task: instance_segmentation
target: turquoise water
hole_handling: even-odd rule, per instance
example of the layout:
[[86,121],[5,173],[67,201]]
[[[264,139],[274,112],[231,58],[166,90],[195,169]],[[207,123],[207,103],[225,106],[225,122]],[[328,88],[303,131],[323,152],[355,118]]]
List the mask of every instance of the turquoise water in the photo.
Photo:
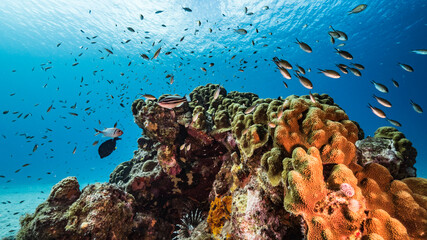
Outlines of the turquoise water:
[[[0,69],[2,86],[0,90],[0,112],[10,111],[0,115],[2,129],[0,138],[1,168],[0,189],[16,189],[23,185],[52,185],[67,176],[76,176],[80,182],[108,181],[109,174],[118,164],[131,158],[141,131],[133,121],[130,107],[134,99],[146,92],[157,96],[167,93],[187,94],[197,86],[209,83],[221,84],[229,91],[253,92],[262,97],[285,97],[292,94],[305,95],[309,93],[296,79],[287,80],[282,77],[271,60],[275,56],[313,70],[306,75],[314,84],[313,92],[329,94],[346,111],[350,118],[360,124],[366,135],[372,135],[378,127],[391,125],[385,120],[378,118],[366,107],[368,103],[383,109],[390,118],[399,121],[403,126],[399,128],[414,145],[418,152],[416,168],[419,177],[427,177],[427,146],[426,113],[415,113],[410,104],[410,99],[427,109],[426,86],[427,56],[414,54],[410,50],[427,48],[427,2],[422,0],[408,1],[369,1],[366,11],[348,16],[347,12],[363,2],[345,1],[168,1],[156,1],[2,0],[0,4]],[[97,152],[99,144],[107,139],[94,135],[94,129],[111,127],[116,123],[125,132],[115,151],[108,158],[100,159]],[[330,79],[318,73],[317,68],[338,70],[334,64],[363,63],[362,77],[341,74],[341,79]],[[333,46],[329,39],[330,25],[348,35],[349,41],[337,40]],[[355,57],[351,62],[333,52],[339,43],[346,43],[341,49],[349,52]],[[372,93],[387,99],[394,105],[391,109],[384,109],[372,97]],[[369,81],[384,83],[391,91],[386,94],[378,92]],[[295,42],[297,38],[313,47],[313,53],[303,52]],[[145,60],[139,54],[146,54],[151,58],[159,47],[163,49],[156,60]],[[398,66],[398,62],[409,64],[416,70],[408,73]],[[242,36],[233,30],[244,27],[248,33]],[[171,86],[166,74],[173,74],[175,81]],[[401,84],[399,88],[393,87],[392,78]],[[183,11],[182,7],[190,7],[192,12]],[[283,79],[290,87],[284,88]],[[97,146],[92,146],[93,141],[99,141]],[[105,48],[114,53],[109,55]],[[200,67],[207,68],[206,74]],[[34,211],[35,205],[27,211]],[[128,31],[129,26],[136,32]],[[39,147],[33,152],[36,143]]]

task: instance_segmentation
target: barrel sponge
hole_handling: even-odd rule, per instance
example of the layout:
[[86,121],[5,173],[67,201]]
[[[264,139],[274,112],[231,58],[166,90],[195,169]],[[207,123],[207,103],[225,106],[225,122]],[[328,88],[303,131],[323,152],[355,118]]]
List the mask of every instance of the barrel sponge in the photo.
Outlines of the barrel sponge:
[[261,166],[265,169],[267,170],[267,176],[270,183],[273,187],[277,186],[280,184],[281,180],[281,174],[283,170],[283,165],[282,163],[283,159],[282,152],[280,148],[272,148],[271,150],[265,153],[264,154],[261,159]]
[[247,158],[249,158],[253,155],[255,150],[262,147],[263,146],[268,142],[269,136],[268,132],[264,125],[259,124],[256,124],[252,125],[243,133],[238,141],[239,145],[239,149],[245,154]]
[[358,178],[359,186],[362,190],[364,196],[365,196],[367,208],[371,210],[380,209],[384,210],[393,218],[400,222],[407,230],[410,237],[418,239],[427,239],[427,232],[424,230],[427,229],[427,212],[425,204],[426,203],[421,200],[427,196],[422,196],[423,192],[418,191],[415,194],[408,185],[406,185],[404,181],[394,180],[388,171],[385,167],[375,163],[368,165],[361,171],[356,173],[356,177]]
[[347,165],[354,159],[356,152],[356,148],[354,144],[358,138],[358,131],[357,127],[352,121],[348,120],[348,117],[342,109],[334,105],[322,104],[318,102],[312,103],[310,100],[293,95],[285,99],[290,102],[283,110],[283,115],[277,123],[274,134],[274,138],[276,145],[282,146],[290,155],[294,148],[300,146],[305,148],[314,147],[320,150],[320,153],[323,163],[334,163],[338,164],[342,163]]
[[[364,210],[366,209],[362,192],[357,186],[357,180],[350,169],[346,165],[342,164],[336,165],[333,169],[326,184],[324,180],[322,162],[320,158],[320,153],[316,147],[310,147],[306,153],[302,148],[298,147],[293,152],[292,161],[284,161],[292,164],[293,170],[287,172],[288,166],[284,166],[285,170],[282,173],[283,180],[287,186],[284,202],[285,209],[296,215],[301,215],[305,221],[308,230],[307,239],[353,239],[361,235],[361,231],[360,227],[365,217]],[[340,186],[343,182],[354,188],[354,195],[349,196],[340,191]]]

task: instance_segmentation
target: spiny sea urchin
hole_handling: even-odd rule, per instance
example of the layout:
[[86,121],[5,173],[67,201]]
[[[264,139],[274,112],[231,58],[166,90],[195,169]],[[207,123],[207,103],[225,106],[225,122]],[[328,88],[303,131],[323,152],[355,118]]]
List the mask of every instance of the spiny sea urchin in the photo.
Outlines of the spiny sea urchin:
[[181,223],[176,225],[178,229],[173,233],[177,235],[172,239],[174,240],[178,240],[185,239],[190,237],[193,231],[204,219],[203,212],[198,209],[195,210],[190,212],[184,215],[181,219]]

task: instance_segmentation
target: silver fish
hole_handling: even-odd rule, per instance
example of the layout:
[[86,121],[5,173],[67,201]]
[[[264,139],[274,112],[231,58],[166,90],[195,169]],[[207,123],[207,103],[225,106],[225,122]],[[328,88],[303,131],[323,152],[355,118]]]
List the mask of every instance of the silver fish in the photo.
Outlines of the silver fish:
[[386,114],[381,110],[368,104],[368,107],[371,109],[374,114],[381,118],[386,118]]
[[411,52],[422,55],[427,55],[427,49],[415,49],[417,50],[412,50]]
[[397,88],[399,87],[399,83],[393,79],[390,81],[392,81],[394,86]]
[[298,74],[294,75],[299,79],[300,83],[306,88],[308,89],[312,89],[313,87],[313,85],[311,81],[303,76],[302,76]]
[[402,67],[405,71],[412,72],[415,70],[410,66],[406,64],[400,63],[397,64]]
[[385,107],[390,107],[388,108],[392,107],[392,104],[387,100],[383,98],[379,97],[374,94],[373,95],[373,96],[378,102],[379,103]]
[[291,75],[290,74],[285,68],[280,68],[279,66],[279,70],[283,77],[287,79],[291,79]]
[[357,63],[351,63],[351,65],[352,65],[356,68],[360,70],[364,70],[366,68],[362,65]]
[[398,122],[398,121],[387,118],[385,119],[391,124],[395,126],[400,127],[402,126],[401,123]]
[[335,48],[336,52],[342,57],[348,60],[352,60],[353,58],[353,57],[349,52],[341,50]]
[[241,35],[243,35],[247,34],[247,30],[243,29],[234,29],[235,32]]
[[384,93],[388,93],[388,88],[384,85],[376,82],[372,80],[371,83],[374,84],[375,88],[379,91]]
[[340,78],[340,74],[337,72],[333,70],[327,70],[317,69],[321,72],[318,73],[323,73],[325,76],[336,79],[339,78]]
[[214,93],[213,100],[215,100],[219,97],[220,91],[221,90],[220,86],[218,86]]
[[357,69],[356,68],[352,68],[348,67],[348,68],[354,75],[359,77],[362,76],[361,72]]
[[410,101],[410,102],[414,110],[418,113],[423,113],[423,111],[420,105],[417,104],[411,100]]
[[246,114],[250,114],[251,113],[255,110],[258,105],[259,104],[256,104],[246,109],[244,113]]
[[303,42],[300,42],[297,38],[296,40],[297,42],[295,43],[299,44],[300,48],[306,52],[308,53],[312,53],[312,51],[311,47],[307,44]]
[[367,8],[367,4],[361,4],[357,6],[349,12],[348,11],[349,16],[351,14],[359,13],[363,11]]

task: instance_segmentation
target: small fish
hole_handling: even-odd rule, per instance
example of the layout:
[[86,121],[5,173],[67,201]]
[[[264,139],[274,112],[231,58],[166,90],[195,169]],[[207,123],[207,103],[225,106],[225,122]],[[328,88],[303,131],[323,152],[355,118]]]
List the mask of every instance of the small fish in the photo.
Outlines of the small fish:
[[243,29],[234,29],[234,31],[241,35],[243,35],[247,34],[247,30]]
[[191,144],[192,143],[188,144],[186,148],[186,152],[188,152],[191,148]]
[[127,27],[127,29],[131,32],[135,32],[135,30],[131,27]]
[[78,114],[73,112],[69,112],[69,114],[74,116],[78,116]]
[[201,70],[206,73],[207,71],[204,67],[200,67]]
[[339,68],[342,73],[347,74],[348,74],[348,70],[346,68],[348,67],[343,64],[337,64],[336,66]]
[[367,5],[365,4],[361,4],[359,5],[354,8],[349,12],[348,11],[349,16],[350,14],[354,14],[359,13],[363,11],[367,8]]
[[152,56],[152,60],[157,58],[160,53],[161,49],[161,47],[157,50],[156,51],[153,57]]
[[97,145],[99,141],[97,141],[99,140],[95,141],[91,144],[94,146]]
[[285,87],[288,88],[288,84],[284,81],[282,81]]
[[375,88],[379,91],[384,93],[388,93],[389,92],[387,87],[385,85],[378,83],[376,83],[376,82],[372,80],[371,83],[374,84]]
[[402,126],[401,123],[398,122],[398,121],[387,118],[385,119],[391,124],[395,126],[400,127]]
[[71,65],[74,66],[75,66],[79,64],[80,63],[76,62]]
[[351,65],[352,65],[356,68],[360,70],[364,70],[366,68],[362,65],[357,63],[351,63]]
[[214,102],[219,96],[220,92],[221,89],[220,86],[218,86],[214,93],[213,98]]
[[95,136],[101,133],[103,136],[108,137],[109,137],[113,138],[121,136],[123,133],[123,131],[117,128],[107,128],[101,131],[102,130],[99,130],[95,129],[96,133]]
[[393,79],[391,80],[393,84],[397,89],[399,87],[399,83]]
[[299,79],[300,83],[306,88],[308,89],[312,89],[313,87],[313,85],[311,81],[303,76],[302,76],[298,74],[294,75]]
[[187,7],[182,7],[183,10],[187,12],[192,12],[192,9],[191,9]]
[[141,54],[140,56],[144,59],[149,60],[149,57],[145,54]]
[[62,42],[61,42],[57,44],[56,47],[57,47],[61,46]]
[[28,164],[23,164],[22,167],[26,167],[30,165],[31,164],[26,163]]
[[269,8],[269,6],[266,6],[262,7],[262,10],[268,10]]
[[360,77],[361,76],[362,76],[361,72],[357,69],[356,68],[352,68],[348,67],[348,68],[350,71],[351,72],[356,76]]
[[178,96],[168,96],[162,99],[157,102],[158,105],[164,108],[171,109],[178,107],[179,107],[186,102],[190,102],[191,101],[190,97],[186,95],[187,96],[182,97]]
[[347,41],[348,39],[348,37],[344,32],[336,30],[331,26],[329,26],[333,31],[334,32],[339,36],[335,37],[339,40],[343,41]]
[[201,21],[199,20],[197,22],[199,27],[200,25],[201,27]]
[[312,51],[311,47],[307,44],[303,42],[300,42],[297,38],[296,40],[297,42],[295,43],[299,44],[300,48],[306,52],[308,53],[312,53]]
[[386,118],[386,114],[381,110],[368,104],[368,107],[371,109],[374,114],[381,118]]
[[277,125],[274,123],[270,122],[269,124],[268,122],[268,126],[271,128],[275,128]]
[[406,64],[400,63],[397,64],[402,67],[405,71],[412,72],[415,70],[410,66]]
[[337,72],[333,70],[327,70],[317,69],[321,72],[318,73],[323,73],[325,76],[336,79],[339,78],[340,78],[340,74]]
[[116,142],[117,140],[121,140],[121,138],[116,137],[112,139],[110,139],[104,142],[100,145],[98,149],[98,153],[101,159],[106,157],[110,155],[115,149],[116,151]]
[[76,152],[77,146],[75,146],[72,153],[73,154],[77,153]]
[[171,86],[174,82],[174,76],[172,75],[170,79],[170,82],[169,82]]
[[335,48],[336,52],[342,57],[348,60],[352,60],[353,58],[353,57],[349,52],[337,49],[338,48]]
[[141,96],[143,96],[143,97],[149,100],[157,100],[157,98],[150,94],[145,94]]
[[104,48],[109,54],[113,54],[114,53],[110,50],[106,48]]
[[48,107],[47,112],[50,112],[53,106],[52,104],[50,107],[49,105],[49,109]]
[[423,113],[423,111],[420,105],[417,104],[411,100],[410,101],[410,102],[414,110],[418,113]]
[[274,57],[273,60],[278,67],[284,68],[289,70],[292,69],[292,65],[287,61],[282,59],[278,59],[277,57]]
[[186,145],[185,143],[181,145],[179,149],[181,150],[179,151],[183,151]]
[[259,104],[256,104],[246,109],[244,113],[246,114],[250,114],[251,113],[255,110],[258,105]]
[[34,146],[32,151],[35,152],[38,148],[38,144],[34,144],[36,145]]
[[316,102],[315,98],[311,92],[312,91],[309,92],[310,100],[313,102],[311,103],[316,103]]
[[163,10],[158,10],[160,11],[156,11],[155,14],[158,14],[163,12]]
[[373,95],[373,96],[378,102],[379,103],[385,107],[389,107],[388,108],[392,107],[392,104],[387,100],[383,98],[379,97],[374,94]]
[[411,52],[422,55],[427,55],[427,49],[415,49],[417,50],[412,50]]
[[140,20],[143,20],[144,18],[144,17],[141,13],[140,15]]
[[278,68],[283,77],[287,79],[291,79],[291,75],[290,74],[285,68],[280,68],[280,67]]

